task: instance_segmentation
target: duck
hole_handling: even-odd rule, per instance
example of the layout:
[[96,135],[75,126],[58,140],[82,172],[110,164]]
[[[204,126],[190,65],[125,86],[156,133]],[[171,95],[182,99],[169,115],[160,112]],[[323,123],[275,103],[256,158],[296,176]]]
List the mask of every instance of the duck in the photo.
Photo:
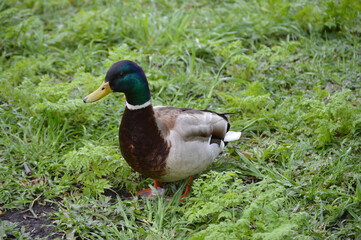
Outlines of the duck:
[[[188,108],[167,106],[153,106],[151,94],[147,78],[142,68],[133,61],[123,60],[113,64],[106,73],[104,81],[98,89],[83,99],[84,103],[89,103],[97,101],[113,92],[125,93],[126,105],[119,128],[119,142],[121,154],[132,169],[149,178],[154,179],[154,189],[161,192],[162,182],[173,182],[188,179],[185,191],[181,198],[182,202],[188,194],[194,175],[198,174],[207,169],[222,151],[228,142],[238,140],[241,136],[242,132],[230,131],[229,114],[218,113],[208,110],[201,110]],[[138,196],[151,197],[157,194],[151,187],[138,192]]]

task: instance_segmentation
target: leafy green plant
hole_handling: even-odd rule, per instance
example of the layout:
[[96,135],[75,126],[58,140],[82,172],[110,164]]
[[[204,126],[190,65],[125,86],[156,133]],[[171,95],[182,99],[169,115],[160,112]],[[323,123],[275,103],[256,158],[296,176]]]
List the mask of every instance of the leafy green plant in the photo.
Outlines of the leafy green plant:
[[195,181],[193,185],[193,195],[186,204],[185,211],[185,217],[191,222],[195,223],[204,222],[208,225],[206,229],[201,231],[194,235],[191,239],[214,239],[219,238],[224,239],[228,238],[233,239],[280,239],[295,236],[302,234],[302,229],[299,228],[307,218],[307,213],[295,211],[291,214],[285,209],[292,208],[291,204],[286,193],[286,189],[268,180],[263,180],[256,185],[250,186],[245,185],[241,179],[238,179],[239,174],[235,172],[227,172],[219,173],[211,171]]
[[131,174],[131,170],[122,157],[116,152],[115,148],[107,146],[101,146],[88,143],[87,145],[77,150],[70,151],[63,157],[65,166],[75,175],[74,177],[78,183],[83,185],[83,194],[87,196],[103,194],[105,189],[109,189],[112,185],[111,182],[121,188],[125,186],[130,190],[132,185],[128,180],[128,178]]
[[21,227],[20,230],[15,227],[18,226],[14,223],[7,221],[0,221],[0,238],[3,239],[14,239],[12,238],[24,240],[28,239],[32,239],[30,236],[30,234],[26,232],[24,227]]
[[322,91],[318,88],[315,88],[316,96],[322,100],[316,100],[316,99],[305,101],[301,104],[310,111],[304,113],[303,117],[307,123],[311,124],[315,132],[319,147],[321,147],[333,140],[335,134],[347,135],[348,134],[354,134],[359,128],[361,122],[360,117],[361,111],[353,106],[351,102],[347,100],[350,91],[339,92],[332,95],[328,101],[324,101],[326,92]]

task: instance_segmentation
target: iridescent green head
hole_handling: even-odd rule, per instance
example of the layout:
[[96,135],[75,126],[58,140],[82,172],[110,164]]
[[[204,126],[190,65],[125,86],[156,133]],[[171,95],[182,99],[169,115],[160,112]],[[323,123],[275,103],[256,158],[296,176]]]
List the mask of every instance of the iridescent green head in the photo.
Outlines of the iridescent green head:
[[151,99],[148,83],[146,77],[142,68],[135,63],[127,60],[123,60],[115,63],[110,67],[106,74],[105,80],[99,88],[84,99],[85,103],[97,101],[111,92],[123,92],[126,97],[127,103],[135,106],[137,105],[141,105],[147,102]]

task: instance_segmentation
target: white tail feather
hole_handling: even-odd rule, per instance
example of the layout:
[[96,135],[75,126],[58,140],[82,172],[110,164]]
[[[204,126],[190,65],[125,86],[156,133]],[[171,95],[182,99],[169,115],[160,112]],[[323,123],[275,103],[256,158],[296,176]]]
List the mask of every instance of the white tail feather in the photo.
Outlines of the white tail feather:
[[228,131],[230,132],[227,132],[224,138],[225,143],[226,142],[235,141],[239,139],[241,137],[242,133],[240,132]]

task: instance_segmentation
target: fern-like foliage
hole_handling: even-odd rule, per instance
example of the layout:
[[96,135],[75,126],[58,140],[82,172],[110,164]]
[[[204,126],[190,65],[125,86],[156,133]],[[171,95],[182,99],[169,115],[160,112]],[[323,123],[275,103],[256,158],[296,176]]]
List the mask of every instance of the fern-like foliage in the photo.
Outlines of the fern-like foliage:
[[193,195],[188,201],[184,213],[186,218],[192,223],[205,223],[209,224],[207,228],[193,235],[191,239],[284,239],[302,234],[298,229],[304,222],[307,218],[307,213],[294,211],[291,215],[286,209],[290,207],[285,188],[271,181],[266,179],[260,182],[256,185],[247,185],[239,178],[237,173],[232,171],[219,173],[211,171],[195,181],[193,185]]
[[314,88],[314,97],[296,96],[288,97],[276,107],[276,111],[268,116],[274,119],[282,129],[282,130],[293,134],[297,136],[301,135],[305,135],[312,138],[318,148],[321,148],[335,141],[340,137],[357,134],[361,129],[361,110],[356,100],[352,99],[350,90],[345,90],[331,94],[325,89],[321,89],[320,85]]
[[353,106],[352,102],[347,99],[350,94],[350,90],[346,90],[341,92],[337,92],[334,94],[329,96],[329,99],[324,98],[325,94],[325,91],[321,91],[319,87],[314,90],[316,98],[303,101],[302,105],[308,109],[302,116],[306,123],[311,125],[314,130],[315,136],[318,142],[318,146],[321,147],[330,142],[331,142],[336,134],[346,135],[349,134],[353,134],[360,129],[361,119],[361,110]]
[[125,186],[130,188],[128,177],[131,175],[131,170],[129,166],[121,156],[117,153],[115,148],[108,146],[97,146],[91,143],[90,143],[85,146],[77,150],[72,151],[68,153],[63,157],[65,165],[69,171],[75,175],[74,177],[77,182],[83,185],[83,193],[88,196],[102,194],[105,189],[109,188],[113,185],[116,185],[121,188]]

